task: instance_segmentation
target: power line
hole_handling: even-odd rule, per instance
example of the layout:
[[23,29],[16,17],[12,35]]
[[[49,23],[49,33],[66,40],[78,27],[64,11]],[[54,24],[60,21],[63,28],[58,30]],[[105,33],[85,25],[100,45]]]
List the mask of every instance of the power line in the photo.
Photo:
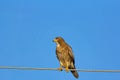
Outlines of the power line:
[[[0,66],[0,69],[7,69],[20,70],[52,70],[57,71],[59,69],[57,68],[38,68],[26,67],[22,67],[8,66]],[[79,69],[68,69],[71,71],[77,70],[79,72],[109,72],[120,73],[120,70],[93,70]],[[64,68],[63,70],[65,70]]]

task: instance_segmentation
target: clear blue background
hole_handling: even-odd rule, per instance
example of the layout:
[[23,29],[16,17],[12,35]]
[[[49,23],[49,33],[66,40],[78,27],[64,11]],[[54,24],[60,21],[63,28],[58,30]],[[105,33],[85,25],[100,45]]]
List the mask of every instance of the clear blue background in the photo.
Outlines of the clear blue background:
[[[107,69],[120,70],[120,0],[1,0],[0,3],[0,66],[15,66],[28,67],[51,68],[55,68],[59,67],[59,63],[56,57],[55,52],[55,44],[51,41],[57,36],[62,36],[66,41],[73,49],[76,63],[75,64],[78,69],[88,69],[92,70],[93,69],[97,70],[102,69]],[[42,80],[40,79],[47,80],[75,80],[71,73],[67,73],[63,71],[62,72],[58,71],[42,71],[10,70],[6,70],[0,69],[0,80]],[[120,73],[97,73],[79,72],[80,78],[77,80],[120,80]]]

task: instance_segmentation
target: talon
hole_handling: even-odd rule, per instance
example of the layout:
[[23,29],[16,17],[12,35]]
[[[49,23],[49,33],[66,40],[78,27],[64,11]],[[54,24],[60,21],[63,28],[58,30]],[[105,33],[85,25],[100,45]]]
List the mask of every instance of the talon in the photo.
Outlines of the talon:
[[67,66],[66,68],[66,72],[69,72],[69,70]]
[[62,67],[59,67],[58,70],[61,71],[62,71]]

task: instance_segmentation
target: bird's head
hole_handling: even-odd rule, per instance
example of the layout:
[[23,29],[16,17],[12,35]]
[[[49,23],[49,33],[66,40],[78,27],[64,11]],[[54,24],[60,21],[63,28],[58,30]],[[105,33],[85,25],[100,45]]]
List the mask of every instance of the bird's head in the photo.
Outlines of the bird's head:
[[65,40],[61,37],[57,37],[52,41],[54,42],[58,45],[62,44],[64,41]]

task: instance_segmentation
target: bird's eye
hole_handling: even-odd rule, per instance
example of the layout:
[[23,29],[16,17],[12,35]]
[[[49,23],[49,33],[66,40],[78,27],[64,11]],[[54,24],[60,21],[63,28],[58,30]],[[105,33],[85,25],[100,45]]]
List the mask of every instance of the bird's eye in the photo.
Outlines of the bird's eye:
[[58,39],[58,38],[59,37],[55,38]]

